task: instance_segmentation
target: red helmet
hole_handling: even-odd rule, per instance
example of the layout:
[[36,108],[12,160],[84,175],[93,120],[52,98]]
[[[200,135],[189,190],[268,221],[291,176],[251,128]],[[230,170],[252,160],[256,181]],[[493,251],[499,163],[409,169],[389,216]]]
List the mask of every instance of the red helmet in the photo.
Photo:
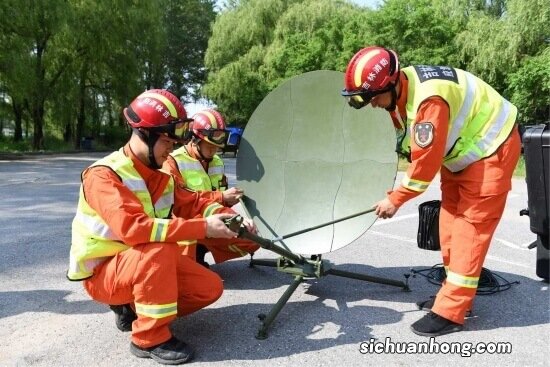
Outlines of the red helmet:
[[373,97],[377,95],[388,91],[395,87],[395,84],[399,74],[399,64],[397,54],[392,50],[381,47],[372,46],[364,48],[357,52],[348,64],[345,75],[345,87],[342,92],[343,96],[348,97],[348,103],[353,107],[360,108],[368,104]]
[[227,139],[227,134],[226,125],[223,116],[217,111],[213,109],[207,109],[196,113],[193,117],[193,122],[190,127],[190,129],[195,136],[199,139],[207,141],[207,142],[219,147],[224,147]]
[[153,89],[144,92],[135,98],[128,107],[124,108],[124,115],[129,125],[133,128],[146,129],[161,134],[165,135],[173,139],[181,140],[187,131],[188,123],[193,120],[188,118],[184,107],[180,100],[173,94],[166,90],[158,89]]

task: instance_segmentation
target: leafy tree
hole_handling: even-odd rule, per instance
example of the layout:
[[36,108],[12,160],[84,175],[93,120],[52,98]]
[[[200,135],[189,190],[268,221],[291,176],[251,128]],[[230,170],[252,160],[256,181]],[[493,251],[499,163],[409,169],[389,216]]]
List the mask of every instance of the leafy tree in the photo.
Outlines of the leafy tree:
[[66,141],[72,140],[76,148],[83,134],[97,135],[106,120],[111,128],[117,119],[121,122],[120,111],[135,95],[147,88],[171,88],[177,95],[190,96],[204,79],[203,59],[211,22],[214,18],[214,0],[154,0],[143,2],[129,2],[125,0],[7,0],[0,3],[0,15],[3,20],[0,24],[0,85],[10,98],[15,122],[16,138],[20,138],[22,121],[27,110],[33,122],[33,149],[44,149],[44,128],[50,129],[52,133],[60,131]]
[[527,57],[522,66],[516,71],[508,76],[508,88],[512,102],[518,107],[519,113],[519,120],[525,123],[531,124],[539,122],[546,122],[550,121],[550,47],[548,47],[539,55],[531,57]]
[[[56,44],[61,34],[66,31],[66,21],[70,9],[63,0],[5,0],[0,3],[0,33],[3,33],[1,49],[5,50],[13,47],[19,52],[14,59],[22,63],[13,67],[2,65],[2,74],[8,90],[14,95],[16,103],[23,101],[30,113],[33,124],[33,149],[44,149],[44,134],[43,130],[46,102],[66,66],[70,62],[68,50],[61,48],[56,48]],[[26,76],[19,81],[16,76],[22,74]]]
[[518,70],[526,57],[535,55],[547,48],[550,37],[550,0],[508,0],[506,4],[506,10],[500,15],[496,16],[483,12],[478,12],[469,18],[465,30],[457,38],[457,42],[462,51],[461,55],[465,62],[468,70],[478,75],[502,93],[507,94],[507,75],[514,73]]
[[268,91],[266,83],[259,71],[268,46],[271,44],[276,23],[280,17],[292,3],[298,2],[298,0],[250,0],[241,2],[234,8],[229,8],[220,14],[213,26],[212,36],[209,40],[205,58],[205,63],[208,73],[207,82],[200,92],[217,104],[226,117],[227,121],[242,124],[246,122],[254,109]]
[[[328,0],[319,0],[315,1],[308,1],[293,5],[283,14],[277,23],[274,34],[274,40],[269,47],[263,70],[270,89],[274,88],[287,78],[309,71],[324,69],[329,70],[344,70],[349,59],[356,49],[361,47],[369,37],[365,26],[361,27],[354,21],[363,11],[345,2]],[[360,40],[353,38],[355,42],[350,42],[350,36],[357,32],[366,37]],[[354,28],[347,23],[354,24]]]
[[345,1],[333,0],[311,0],[307,1],[287,0],[249,0],[237,2],[233,2],[221,12],[214,25],[205,60],[208,72],[208,81],[201,91],[204,95],[217,104],[228,120],[243,125],[266,94],[287,78],[310,70],[323,69],[344,70],[347,62],[353,53],[372,38],[364,20],[370,10],[360,8]]
[[374,43],[397,50],[402,65],[417,64],[448,65],[458,66],[457,49],[453,41],[461,26],[460,18],[449,17],[454,9],[450,8],[446,0],[387,0],[376,13],[366,19],[371,29],[375,32]]
[[178,95],[187,98],[196,97],[200,85],[205,82],[206,76],[204,65],[204,58],[211,32],[211,23],[215,20],[214,0],[170,0],[165,4],[163,18],[165,28],[167,44],[162,52],[166,72],[164,85]]

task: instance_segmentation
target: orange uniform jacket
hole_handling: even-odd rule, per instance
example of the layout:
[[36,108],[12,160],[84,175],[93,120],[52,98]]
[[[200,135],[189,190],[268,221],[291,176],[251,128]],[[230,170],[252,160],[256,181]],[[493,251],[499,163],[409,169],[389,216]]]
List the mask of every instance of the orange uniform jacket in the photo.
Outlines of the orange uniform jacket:
[[[426,182],[431,182],[441,167],[445,154],[446,156],[445,148],[447,137],[450,112],[447,104],[441,97],[431,97],[422,102],[418,109],[415,120],[409,128],[414,132],[414,124],[424,122],[430,122],[433,126],[433,139],[430,145],[423,148],[418,146],[411,135],[410,141],[411,147],[411,164],[407,170],[407,174],[410,179],[418,180]],[[407,201],[421,194],[421,192],[410,190],[401,185],[396,189],[389,193],[388,199],[398,208]],[[402,72],[400,78],[401,86],[401,93],[398,99],[396,113],[399,113],[403,121],[407,120],[405,107],[407,99],[408,81]],[[397,128],[400,125],[394,122]],[[396,117],[392,116],[395,122]]]
[[[131,190],[126,187],[116,173],[108,167],[98,166],[85,170],[82,178],[84,194],[87,202],[109,225],[111,229],[126,245],[131,246],[150,242],[150,235],[154,222],[144,211],[141,203]],[[206,221],[201,215],[203,211],[212,201],[210,192],[200,193],[189,191],[180,184],[176,184],[173,213],[173,217],[169,224],[165,242],[175,242],[188,239],[202,239],[206,237]],[[136,169],[144,180],[151,195],[153,204],[160,198],[170,178],[170,174],[157,170],[151,169],[143,164],[134,154],[127,144],[124,148],[124,153],[132,160]],[[217,213],[234,213],[230,208],[221,208],[216,210]]]

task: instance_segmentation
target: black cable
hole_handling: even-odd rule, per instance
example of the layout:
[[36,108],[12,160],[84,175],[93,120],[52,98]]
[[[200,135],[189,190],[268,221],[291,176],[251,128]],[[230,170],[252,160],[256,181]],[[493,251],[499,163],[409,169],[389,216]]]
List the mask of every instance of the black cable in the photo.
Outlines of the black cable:
[[[519,281],[510,282],[501,276],[492,272],[488,269],[482,268],[478,285],[476,292],[477,295],[489,295],[510,289],[513,284],[520,284]],[[423,268],[418,270],[412,269],[410,270],[414,277],[417,274],[426,278],[432,284],[440,286],[446,278],[446,274],[444,266],[440,263],[428,268]]]

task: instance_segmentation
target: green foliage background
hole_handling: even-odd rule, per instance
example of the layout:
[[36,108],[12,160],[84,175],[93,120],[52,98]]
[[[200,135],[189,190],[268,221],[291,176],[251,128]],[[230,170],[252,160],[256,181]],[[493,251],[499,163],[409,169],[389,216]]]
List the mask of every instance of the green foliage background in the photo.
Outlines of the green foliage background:
[[320,69],[344,71],[348,61],[357,50],[368,45],[382,45],[397,50],[402,65],[419,64],[449,65],[465,69],[484,79],[518,107],[520,123],[529,124],[550,121],[550,0],[384,0],[377,9],[361,7],[347,0],[227,0],[221,3],[213,0],[152,0],[145,2],[122,0],[3,0],[0,4],[0,105],[0,150],[26,149],[79,148],[82,137],[88,136],[108,147],[117,147],[129,134],[119,112],[141,91],[151,88],[170,88],[187,103],[203,97],[218,107],[230,124],[243,126],[264,97],[286,79],[304,72]]

